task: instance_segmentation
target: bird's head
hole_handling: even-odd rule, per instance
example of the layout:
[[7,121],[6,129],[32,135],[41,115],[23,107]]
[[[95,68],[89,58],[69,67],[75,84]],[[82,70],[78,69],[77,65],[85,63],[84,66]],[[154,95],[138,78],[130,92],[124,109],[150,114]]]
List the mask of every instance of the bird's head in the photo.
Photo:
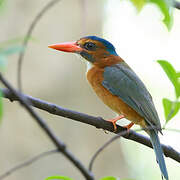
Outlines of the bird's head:
[[89,62],[95,65],[97,65],[103,67],[115,64],[119,61],[119,57],[116,52],[114,47],[111,43],[104,39],[94,36],[86,36],[75,42],[62,43],[53,45],[50,45],[49,47],[57,50],[67,52],[76,53],[80,55],[84,58]]

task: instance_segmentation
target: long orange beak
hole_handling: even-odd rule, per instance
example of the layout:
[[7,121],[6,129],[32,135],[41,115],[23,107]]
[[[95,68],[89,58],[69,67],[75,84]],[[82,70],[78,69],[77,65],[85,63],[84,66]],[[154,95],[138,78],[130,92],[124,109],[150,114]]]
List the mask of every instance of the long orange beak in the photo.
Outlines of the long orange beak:
[[51,48],[61,51],[68,52],[77,53],[82,51],[82,48],[79,46],[78,46],[76,42],[65,42],[67,43],[63,43],[52,45],[47,46],[50,48]]

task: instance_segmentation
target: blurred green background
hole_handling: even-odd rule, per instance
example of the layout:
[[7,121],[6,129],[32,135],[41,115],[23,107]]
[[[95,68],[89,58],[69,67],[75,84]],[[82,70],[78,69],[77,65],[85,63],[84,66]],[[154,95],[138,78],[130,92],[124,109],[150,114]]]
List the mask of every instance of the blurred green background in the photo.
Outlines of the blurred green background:
[[[164,116],[161,101],[163,97],[168,97],[173,100],[174,96],[173,88],[161,67],[156,62],[157,59],[164,59],[170,61],[178,71],[180,68],[179,51],[180,33],[180,11],[174,9],[174,24],[170,33],[161,21],[162,15],[156,6],[150,4],[144,7],[142,11],[138,14],[135,8],[130,1],[110,0],[63,0],[46,13],[42,19],[40,20],[33,33],[33,37],[28,46],[23,65],[23,87],[26,94],[57,104],[63,107],[96,116],[101,116],[106,119],[112,118],[116,115],[98,99],[88,84],[85,76],[86,68],[84,61],[71,54],[62,53],[48,49],[47,45],[67,41],[73,41],[87,35],[95,35],[103,37],[112,42],[115,46],[119,55],[129,64],[145,83],[152,95],[158,111],[162,124],[164,124]],[[53,145],[31,117],[16,102],[12,103],[4,98],[4,114],[2,123],[0,129],[0,140],[1,144],[0,157],[0,174],[12,167],[40,153],[53,148]],[[152,180],[161,179],[159,167],[156,163],[154,152],[150,149],[139,144],[121,138],[121,139],[115,142],[99,155],[93,167],[93,172],[97,178],[105,176],[116,176],[122,178],[132,178],[138,180]],[[114,135],[110,133],[106,134],[101,130],[67,119],[51,115],[43,111],[37,110],[59,137],[62,140],[67,144],[69,149],[87,166],[90,159],[96,150],[105,142]],[[33,0],[29,1],[19,0],[8,0],[0,14],[0,42],[22,36],[26,33],[29,26],[36,14],[46,5],[47,1],[41,0]],[[52,175],[64,175],[79,180],[84,178],[74,166],[60,154],[55,154],[44,158],[25,168],[18,171],[6,178],[6,180],[39,180]],[[17,88],[17,59],[18,55],[13,55],[8,60],[8,65],[4,74],[9,81]],[[164,136],[160,138],[162,142],[171,146],[180,151],[179,133],[164,131]],[[166,161],[170,179],[175,180],[180,179],[180,165],[176,162],[166,157]],[[167,128],[173,128],[180,129],[179,114],[168,124]],[[119,123],[121,125],[128,122],[124,121]]]

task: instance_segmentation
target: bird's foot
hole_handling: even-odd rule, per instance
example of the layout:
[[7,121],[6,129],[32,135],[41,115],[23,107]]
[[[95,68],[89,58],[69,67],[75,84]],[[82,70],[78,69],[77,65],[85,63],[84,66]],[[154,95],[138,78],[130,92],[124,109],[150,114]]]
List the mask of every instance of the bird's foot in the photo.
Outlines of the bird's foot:
[[128,134],[130,130],[130,129],[134,124],[132,121],[131,123],[125,126],[122,127],[127,128]]
[[117,129],[116,122],[121,119],[124,118],[124,115],[119,115],[121,116],[118,116],[115,118],[107,120],[108,121],[112,123],[114,128],[114,131],[115,133]]

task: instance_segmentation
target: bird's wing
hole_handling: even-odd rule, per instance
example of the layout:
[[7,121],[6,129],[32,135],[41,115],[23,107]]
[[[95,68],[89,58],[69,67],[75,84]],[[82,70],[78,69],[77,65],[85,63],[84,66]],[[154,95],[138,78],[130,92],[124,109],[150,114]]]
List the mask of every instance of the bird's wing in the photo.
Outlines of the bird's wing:
[[120,98],[126,103],[133,109],[141,115],[150,126],[155,126],[159,129],[161,127],[159,118],[157,113],[151,96],[143,83],[138,77],[130,68],[126,63],[123,62],[118,64],[110,66],[105,68],[103,76],[104,78],[102,85],[107,89],[114,95],[118,96]]

